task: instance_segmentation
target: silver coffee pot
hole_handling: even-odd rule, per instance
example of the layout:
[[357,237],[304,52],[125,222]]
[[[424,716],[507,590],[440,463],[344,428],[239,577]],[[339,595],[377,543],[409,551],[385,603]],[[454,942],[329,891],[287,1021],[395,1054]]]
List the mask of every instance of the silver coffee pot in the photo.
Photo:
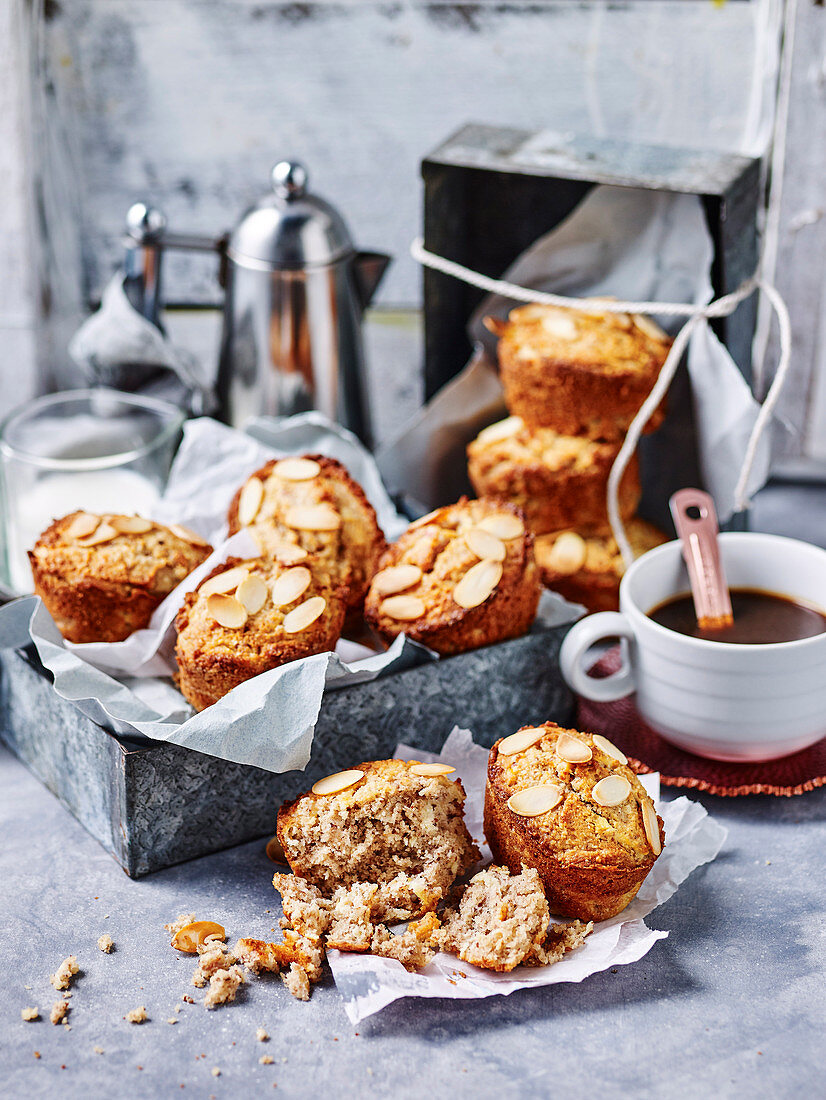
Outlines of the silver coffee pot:
[[272,170],[272,191],[252,206],[228,235],[215,239],[168,232],[163,214],[140,203],[133,206],[127,216],[126,291],[134,307],[159,327],[161,256],[166,249],[214,251],[221,255],[220,281],[225,290],[223,329],[216,387],[219,417],[235,427],[260,414],[285,415],[316,409],[353,431],[369,447],[373,442],[367,398],[361,325],[362,317],[391,259],[383,253],[356,251],[342,217],[330,204],[307,190],[307,170],[298,162],[282,161]]

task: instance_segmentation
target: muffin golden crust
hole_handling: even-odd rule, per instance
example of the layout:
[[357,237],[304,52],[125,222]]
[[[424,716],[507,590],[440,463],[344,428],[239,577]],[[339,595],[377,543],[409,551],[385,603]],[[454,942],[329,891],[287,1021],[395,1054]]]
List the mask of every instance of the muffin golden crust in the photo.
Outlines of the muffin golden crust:
[[383,556],[365,601],[365,617],[376,630],[389,639],[403,633],[446,656],[525,634],[535,617],[540,591],[539,577],[533,554],[533,539],[518,508],[506,502],[486,499],[470,500],[463,498],[456,504],[444,507],[415,522]]
[[537,727],[528,727],[494,743],[489,756],[485,803],[485,832],[495,860],[518,874],[523,865],[535,868],[541,877],[551,912],[585,921],[606,919],[622,911],[636,895],[664,845],[664,829],[651,801],[623,754],[605,738],[559,727],[552,721]]
[[[529,429],[518,416],[512,416],[483,430],[467,448],[469,477],[478,495],[506,499],[521,508],[532,531],[537,535],[572,527],[595,533],[610,532],[606,503],[608,477],[621,444],[597,442],[580,436],[563,436],[549,428]],[[641,494],[636,454],[627,467],[619,486],[619,506],[623,519],[629,519],[636,511]]]
[[[617,610],[619,605],[619,587],[625,568],[619,548],[612,535],[594,535],[568,530],[540,536],[535,541],[535,553],[543,584],[571,601],[583,604],[590,611]],[[668,541],[668,537],[652,525],[635,517],[626,523],[626,532],[636,557]]]
[[120,641],[148,625],[152,614],[165,597],[211,553],[211,546],[197,534],[179,526],[168,527],[137,516],[107,514],[101,515],[77,511],[54,521],[28,554],[36,590],[65,639],[75,643]]
[[450,779],[447,770],[413,761],[388,760],[368,762],[315,783],[313,789],[280,807],[276,830],[292,870],[331,899],[339,888],[360,883],[378,886],[371,896],[371,919],[377,922],[409,919],[434,910],[458,877],[479,859],[479,853],[465,826],[463,816],[465,793],[460,781]]
[[332,587],[343,589],[348,610],[360,610],[370,580],[387,545],[374,510],[360,487],[337,460],[319,455],[307,455],[271,461],[251,475],[234,496],[228,512],[229,533],[233,534],[243,527],[250,527],[264,552],[284,558],[292,549],[294,563],[311,556],[315,573]]
[[[593,439],[620,440],[654,384],[673,341],[645,316],[609,313],[593,314],[571,309],[533,304],[511,310],[506,323],[490,322],[490,327],[500,336],[498,354],[506,404],[510,412],[521,417],[530,427],[549,427],[567,436],[584,435]],[[649,420],[646,431],[653,431],[661,422],[665,411],[661,406]]]
[[174,622],[178,634],[175,651],[179,671],[178,684],[183,695],[199,711],[211,705],[239,684],[259,674],[300,658],[334,649],[344,623],[345,607],[341,593],[319,579],[307,565],[285,565],[266,557],[251,559],[230,558],[219,566],[186,599]]

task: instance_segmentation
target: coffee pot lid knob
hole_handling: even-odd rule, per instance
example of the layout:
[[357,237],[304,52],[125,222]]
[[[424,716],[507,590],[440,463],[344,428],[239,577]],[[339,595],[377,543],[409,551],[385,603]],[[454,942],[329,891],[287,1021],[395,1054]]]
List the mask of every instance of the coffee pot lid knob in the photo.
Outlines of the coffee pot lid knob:
[[248,210],[230,236],[227,251],[230,260],[243,266],[273,269],[302,269],[309,266],[328,265],[352,254],[353,247],[347,227],[339,212],[326,201],[308,190],[308,172],[299,161],[281,160],[271,171],[272,189]]
[[308,179],[308,174],[304,165],[297,161],[284,160],[277,163],[272,170],[271,176],[274,192],[284,198],[296,198],[304,195],[307,189]]

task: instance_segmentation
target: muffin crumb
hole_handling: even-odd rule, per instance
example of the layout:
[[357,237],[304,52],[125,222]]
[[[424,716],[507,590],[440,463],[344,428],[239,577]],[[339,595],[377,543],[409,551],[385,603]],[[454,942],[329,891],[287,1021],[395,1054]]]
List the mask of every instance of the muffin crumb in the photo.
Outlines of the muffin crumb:
[[111,953],[115,945],[112,937],[108,934],[103,934],[98,938],[97,945],[99,950],[107,954]]
[[21,1016],[23,1021],[31,1022],[40,1019],[39,1009],[36,1007],[24,1007],[21,1011]]
[[64,959],[57,971],[50,976],[49,981],[56,990],[61,991],[69,989],[72,980],[78,973],[79,969],[75,955],[71,955]]
[[145,1006],[143,1005],[127,1012],[124,1018],[128,1022],[132,1024],[141,1024],[149,1019]]

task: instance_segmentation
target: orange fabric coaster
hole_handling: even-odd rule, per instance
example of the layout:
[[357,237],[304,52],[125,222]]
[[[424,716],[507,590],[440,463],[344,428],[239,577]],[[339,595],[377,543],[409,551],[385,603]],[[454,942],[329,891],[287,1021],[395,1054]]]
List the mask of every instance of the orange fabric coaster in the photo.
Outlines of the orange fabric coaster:
[[[634,695],[609,703],[578,699],[578,728],[606,736],[628,755],[630,767],[641,773],[660,771],[662,785],[692,788],[727,797],[760,794],[791,797],[826,785],[826,737],[810,748],[780,759],[763,763],[728,763],[702,758],[668,743],[643,722],[636,710]],[[590,671],[597,677],[610,674],[619,667],[619,648],[604,656]]]

